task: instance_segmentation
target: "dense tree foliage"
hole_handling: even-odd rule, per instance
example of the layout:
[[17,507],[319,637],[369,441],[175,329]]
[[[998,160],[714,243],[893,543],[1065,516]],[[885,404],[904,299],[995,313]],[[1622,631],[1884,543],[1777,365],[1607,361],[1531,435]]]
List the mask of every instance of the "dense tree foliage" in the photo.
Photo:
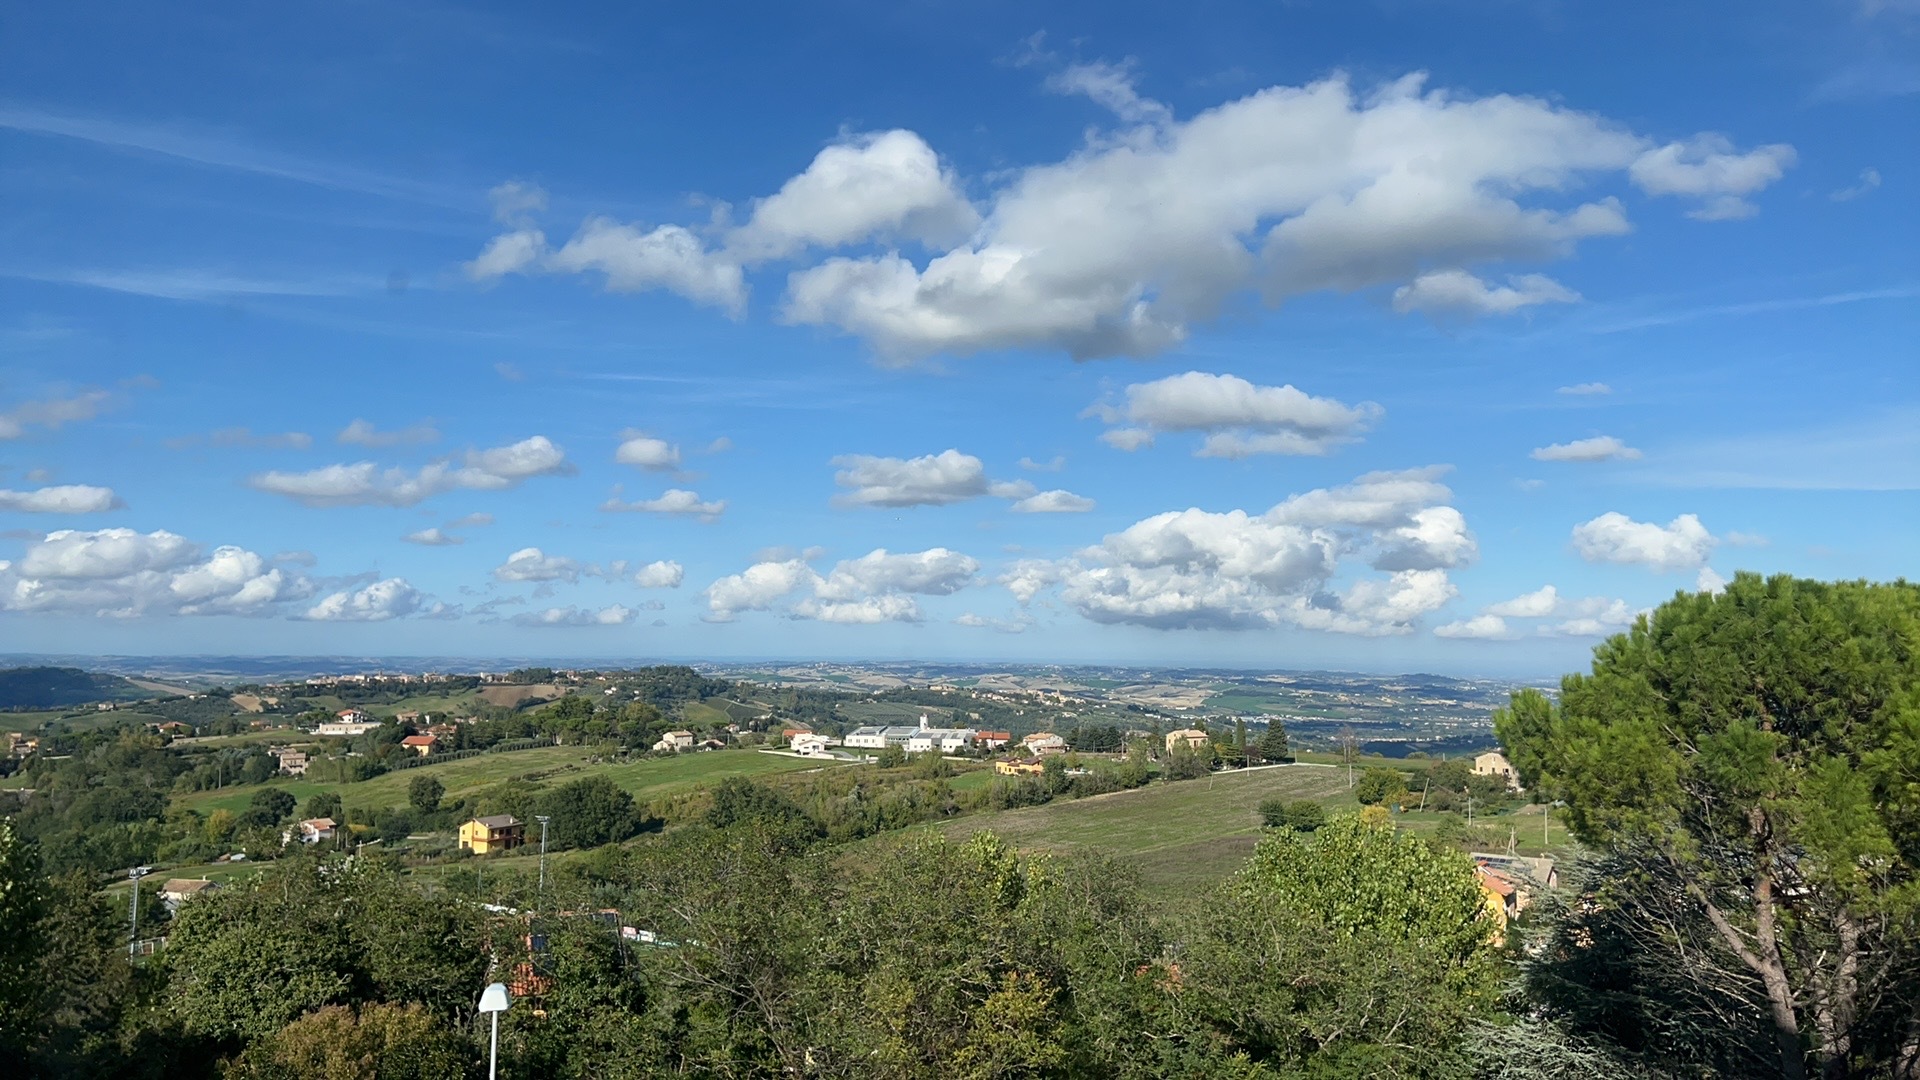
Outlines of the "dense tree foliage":
[[424,1004],[436,1015],[454,1021],[471,1013],[474,987],[481,985],[487,960],[474,946],[479,939],[476,911],[431,900],[403,882],[396,872],[370,860],[284,860],[271,876],[220,890],[187,904],[173,923],[165,956],[171,1015],[187,1033],[231,1049],[267,1036],[304,1014],[327,1005],[354,1005],[377,1001]]
[[1405,777],[1399,770],[1370,766],[1363,771],[1353,790],[1355,798],[1364,804],[1394,806],[1399,805],[1407,795]]
[[47,905],[47,886],[42,874],[37,853],[8,819],[0,818],[0,1053],[14,1058],[30,1046],[40,1023],[45,992],[37,971],[45,946],[41,924]]
[[375,1003],[355,1008],[337,1005],[327,1006],[305,1015],[252,1045],[225,1075],[230,1080],[442,1080],[464,1074],[471,1058],[471,1044],[419,1005],[391,1005]]
[[1264,825],[1270,828],[1288,828],[1301,833],[1308,833],[1317,829],[1327,821],[1326,807],[1316,800],[1306,799],[1289,800],[1275,797],[1265,800],[1258,807]]
[[1670,950],[1697,949],[1691,963],[1720,983],[1730,1002],[1755,994],[1764,1002],[1775,1042],[1773,1070],[1795,1079],[1814,1069],[1827,1078],[1920,1070],[1920,1014],[1912,1008],[1920,972],[1920,876],[1920,587],[1908,584],[1827,583],[1741,575],[1721,594],[1681,595],[1597,649],[1591,673],[1564,679],[1559,704],[1525,691],[1496,720],[1496,729],[1524,782],[1565,800],[1575,834],[1621,862],[1621,888],[1609,892],[1620,918],[1643,920],[1642,941]]
[[588,848],[631,838],[648,825],[647,818],[628,794],[604,776],[591,776],[562,785],[539,799],[537,812],[551,817],[549,844],[556,848]]
[[439,779],[430,775],[422,775],[411,778],[408,785],[408,804],[421,813],[430,814],[438,810],[446,789]]
[[1344,816],[1307,835],[1283,828],[1263,838],[1251,862],[1225,890],[1233,904],[1211,907],[1198,919],[1204,929],[1180,968],[1199,1015],[1256,1061],[1315,1075],[1420,1076],[1462,1071],[1460,1037],[1474,1019],[1493,1013],[1499,985],[1484,900],[1468,859],[1383,827]]

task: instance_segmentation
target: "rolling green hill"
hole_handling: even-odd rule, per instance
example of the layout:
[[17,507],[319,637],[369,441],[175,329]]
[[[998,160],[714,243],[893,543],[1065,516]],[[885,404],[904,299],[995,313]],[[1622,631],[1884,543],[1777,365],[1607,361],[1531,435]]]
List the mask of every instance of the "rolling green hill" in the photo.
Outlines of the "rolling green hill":
[[88,702],[137,700],[156,696],[153,692],[141,688],[129,679],[120,676],[94,673],[75,668],[47,667],[0,668],[0,709],[54,709]]

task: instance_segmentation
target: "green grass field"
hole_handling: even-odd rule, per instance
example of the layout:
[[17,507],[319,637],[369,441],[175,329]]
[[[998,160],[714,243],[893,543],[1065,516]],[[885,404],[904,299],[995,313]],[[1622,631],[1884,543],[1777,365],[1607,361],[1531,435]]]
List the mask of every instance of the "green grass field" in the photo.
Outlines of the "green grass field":
[[[1154,784],[1141,789],[1085,799],[1056,801],[1043,806],[969,815],[937,826],[955,840],[989,828],[1023,849],[1057,851],[1096,849],[1125,858],[1139,869],[1144,891],[1162,901],[1194,896],[1235,871],[1251,853],[1262,828],[1257,806],[1266,798],[1315,799],[1335,813],[1358,809],[1347,789],[1344,769],[1304,764],[1279,768],[1219,773],[1210,779]],[[1477,850],[1505,852],[1510,837],[1518,854],[1567,856],[1575,844],[1561,820],[1551,819],[1544,844],[1539,806],[1523,806],[1513,812],[1474,820],[1469,846]],[[1394,816],[1395,827],[1430,836],[1450,814],[1411,812]]]
[[1156,783],[1144,788],[1078,800],[1059,800],[1043,806],[965,816],[939,826],[949,837],[960,839],[989,828],[1022,849],[1057,851],[1096,849],[1125,857],[1139,869],[1144,890],[1161,899],[1196,894],[1232,873],[1251,853],[1261,828],[1257,805],[1269,797],[1316,799],[1336,808],[1355,806],[1346,793],[1344,775],[1333,769],[1302,765],[1217,774],[1211,778],[1174,783]]
[[689,701],[680,705],[680,716],[684,722],[701,727],[723,726],[734,721],[733,717],[725,710],[701,702]]
[[0,734],[11,732],[32,733],[45,724],[54,721],[63,721],[77,731],[109,726],[123,719],[135,719],[141,722],[153,722],[163,718],[121,710],[110,711],[65,709],[22,712],[0,712]]
[[856,702],[841,706],[839,711],[857,724],[905,726],[917,724],[920,716],[926,714],[931,724],[938,726],[951,720],[956,714],[956,710],[949,707],[921,705],[897,702]]
[[316,783],[296,778],[178,796],[174,803],[207,814],[218,808],[242,812],[256,791],[271,785],[287,791],[303,802],[318,791],[336,791],[348,808],[379,808],[405,805],[408,786],[415,776],[429,775],[441,780],[447,801],[460,799],[511,778],[542,772],[544,782],[561,783],[591,775],[605,775],[641,802],[677,794],[734,775],[748,776],[820,767],[818,762],[748,751],[720,751],[644,760],[628,764],[589,764],[596,751],[578,746],[552,746],[480,756],[397,771],[356,783]]
[[[158,869],[142,881],[143,893],[170,879],[196,879],[205,878],[224,884],[254,876],[266,870],[270,863],[244,861],[216,864],[204,864]],[[124,893],[130,884],[123,874],[104,888],[107,893]]]

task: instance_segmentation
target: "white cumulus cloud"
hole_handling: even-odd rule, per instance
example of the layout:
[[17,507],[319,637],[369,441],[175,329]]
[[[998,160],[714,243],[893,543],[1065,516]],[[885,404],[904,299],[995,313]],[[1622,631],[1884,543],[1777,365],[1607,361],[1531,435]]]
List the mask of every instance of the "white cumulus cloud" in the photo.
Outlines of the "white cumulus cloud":
[[788,610],[790,617],[827,622],[862,624],[921,621],[923,616],[913,596],[948,596],[975,583],[981,566],[975,558],[938,546],[921,552],[894,553],[880,548],[857,558],[839,561],[825,576],[812,569],[805,558],[762,560],[741,573],[717,579],[707,590],[711,621],[728,621],[741,611],[770,610],[794,594],[804,592]]
[[[742,266],[778,259],[792,265],[780,314],[788,322],[831,327],[862,338],[888,362],[1005,348],[1056,349],[1077,357],[1156,354],[1252,293],[1275,305],[1302,293],[1403,287],[1402,310],[1499,312],[1572,297],[1571,291],[1536,274],[1515,274],[1498,286],[1481,279],[1482,267],[1565,258],[1584,240],[1630,232],[1624,205],[1616,197],[1579,198],[1580,187],[1628,176],[1643,193],[1696,199],[1699,218],[1751,213],[1750,198],[1793,164],[1792,148],[1776,145],[1744,151],[1711,134],[1662,144],[1606,118],[1537,98],[1431,90],[1421,74],[1362,89],[1340,74],[1301,86],[1272,86],[1184,118],[1139,92],[1125,64],[1075,63],[1048,80],[1051,90],[1088,96],[1115,114],[1119,129],[1090,131],[1085,144],[1058,160],[1003,170],[968,187],[915,132],[891,131],[850,136],[827,148],[734,226],[723,212],[707,224],[638,226],[592,217],[556,252],[525,210],[501,216],[506,228],[467,269],[479,281],[517,272],[603,272],[613,290],[667,289],[738,314],[747,301]],[[899,249],[903,240],[932,246],[924,255]]]
[[[1246,629],[1282,627],[1371,635],[1406,633],[1457,595],[1447,570],[1473,561],[1478,549],[1462,515],[1447,503],[1452,493],[1439,479],[1445,469],[1429,468],[1367,474],[1346,485],[1301,493],[1256,516],[1241,510],[1210,512],[1196,508],[1151,516],[1064,560],[1021,560],[997,578],[1024,605],[1053,587],[1066,605],[1092,621],[1172,629]],[[1342,588],[1345,571],[1367,566],[1387,573],[1383,578],[1358,574]]]
[[561,556],[548,556],[539,547],[528,547],[514,552],[499,566],[492,571],[492,577],[503,582],[544,582],[560,580],[571,582],[578,580],[584,570],[577,560]]
[[1650,194],[1697,197],[1704,201],[1689,215],[1701,220],[1729,220],[1752,216],[1758,209],[1745,198],[1777,181],[1798,159],[1793,147],[1783,144],[1765,145],[1746,152],[1737,152],[1730,140],[1718,134],[1706,134],[1647,150],[1634,160],[1627,171],[1633,183]]
[[818,580],[818,576],[804,559],[767,560],[755,563],[739,573],[723,577],[713,582],[706,591],[711,621],[730,621],[742,612],[765,610],[807,584]]
[[603,274],[609,292],[638,292],[662,289],[737,316],[744,311],[747,293],[741,266],[709,248],[697,234],[679,225],[663,225],[647,230],[602,217],[589,219],[566,245],[546,257],[543,264],[552,271],[572,273],[595,271]]
[[727,506],[726,500],[705,501],[697,492],[684,489],[669,489],[657,498],[644,500],[624,501],[619,497],[620,491],[616,488],[613,496],[601,504],[600,509],[605,512],[631,512],[696,517],[705,521],[713,521],[723,514]]
[[854,136],[820,152],[806,170],[787,181],[777,193],[756,202],[749,221],[727,237],[727,249],[749,262],[793,256],[809,247],[837,248],[879,236],[949,245],[963,240],[979,224],[978,214],[962,193],[956,176],[942,167],[935,152],[917,134],[903,129]]
[[79,514],[104,512],[121,508],[125,505],[110,488],[84,485],[58,485],[23,491],[0,489],[0,511],[33,513]]
[[434,601],[404,579],[396,577],[377,581],[358,589],[336,592],[323,598],[305,613],[304,618],[315,621],[358,622],[379,622],[408,617],[441,617],[451,614],[451,609]]
[[1572,537],[1576,552],[1589,562],[1643,565],[1657,571],[1693,569],[1703,566],[1718,542],[1694,514],[1682,514],[1666,525],[1636,521],[1619,512],[1609,512],[1574,527]]
[[1120,426],[1102,436],[1118,449],[1131,450],[1152,444],[1154,433],[1199,433],[1207,435],[1197,455],[1236,458],[1265,453],[1318,455],[1359,437],[1383,412],[1371,401],[1353,407],[1332,399],[1311,396],[1290,385],[1262,387],[1237,376],[1192,371],[1150,382],[1128,386],[1121,405],[1097,405],[1088,412]]
[[93,531],[61,530],[30,543],[18,561],[0,563],[0,610],[125,617],[149,615],[269,614],[285,602],[311,596],[312,582],[273,565],[273,561],[237,546],[221,546],[208,553],[184,537],[162,530],[142,534],[126,527]]
[[644,588],[677,588],[682,584],[685,574],[684,568],[678,561],[662,560],[650,563],[640,568],[633,577],[634,584]]
[[1433,632],[1436,637],[1455,639],[1502,640],[1511,636],[1507,623],[1502,617],[1492,614],[1483,614],[1468,619],[1451,622],[1435,627]]
[[1078,513],[1091,511],[1096,505],[1094,500],[1062,489],[1054,489],[1036,493],[1017,500],[1009,508],[1013,513]]
[[653,471],[671,471],[679,468],[682,460],[680,447],[663,440],[632,430],[622,433],[622,441],[616,450],[615,462]]
[[1486,614],[1501,617],[1536,618],[1549,616],[1559,608],[1560,600],[1556,586],[1549,584],[1537,590],[1486,607]]
[[544,436],[534,436],[513,444],[484,450],[470,450],[461,458],[441,460],[415,470],[393,467],[383,469],[371,462],[331,465],[303,472],[271,471],[254,475],[247,481],[254,489],[284,496],[312,507],[371,506],[413,506],[433,496],[456,490],[494,491],[512,488],[534,476],[567,474],[573,471],[562,450]]
[[401,539],[405,542],[423,546],[451,546],[465,543],[464,538],[448,533],[440,527],[430,527],[404,535]]
[[1573,462],[1600,462],[1614,460],[1639,460],[1642,456],[1641,451],[1626,444],[1615,436],[1597,436],[1561,444],[1554,444],[1534,449],[1529,456],[1533,459],[1540,461]]
[[1505,285],[1494,285],[1465,270],[1450,269],[1425,273],[1396,289],[1392,297],[1395,311],[1466,315],[1503,315],[1541,304],[1577,302],[1580,295],[1542,274],[1523,274],[1510,277]]
[[948,595],[972,583],[980,567],[976,559],[945,548],[938,547],[915,553],[891,553],[881,548],[859,558],[840,561],[815,589],[816,596],[824,600],[843,601],[878,593],[896,592],[929,595]]
[[1558,614],[1570,616],[1559,622],[1541,626],[1539,633],[1544,636],[1600,637],[1621,631],[1631,626],[1636,616],[1634,610],[1623,600],[1600,597],[1590,597],[1563,605]]
[[572,627],[617,626],[631,623],[638,613],[636,609],[616,604],[597,609],[581,608],[573,606],[548,608],[537,612],[525,612],[512,617],[511,621],[514,625],[529,627]]
[[988,494],[989,485],[981,459],[950,448],[940,453],[908,459],[843,454],[830,462],[840,469],[835,475],[835,483],[846,491],[834,500],[840,505],[890,507],[952,504]]

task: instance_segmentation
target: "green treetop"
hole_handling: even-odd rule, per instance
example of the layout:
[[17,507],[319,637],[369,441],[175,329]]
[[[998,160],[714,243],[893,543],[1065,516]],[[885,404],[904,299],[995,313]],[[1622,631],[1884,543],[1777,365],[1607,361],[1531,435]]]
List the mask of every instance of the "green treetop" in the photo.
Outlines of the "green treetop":
[[1920,888],[1920,588],[1908,583],[1822,582],[1742,574],[1721,594],[1682,594],[1596,648],[1591,673],[1566,677],[1559,704],[1525,690],[1495,717],[1496,732],[1524,782],[1568,803],[1567,820],[1580,840],[1635,863],[1663,892],[1688,897],[1711,951],[1691,963],[1724,966],[1727,987],[1752,986],[1775,1031],[1781,1076],[1807,1076],[1809,1059],[1825,1077],[1878,1075],[1894,1061],[1920,1061],[1920,1017],[1912,1007]]

